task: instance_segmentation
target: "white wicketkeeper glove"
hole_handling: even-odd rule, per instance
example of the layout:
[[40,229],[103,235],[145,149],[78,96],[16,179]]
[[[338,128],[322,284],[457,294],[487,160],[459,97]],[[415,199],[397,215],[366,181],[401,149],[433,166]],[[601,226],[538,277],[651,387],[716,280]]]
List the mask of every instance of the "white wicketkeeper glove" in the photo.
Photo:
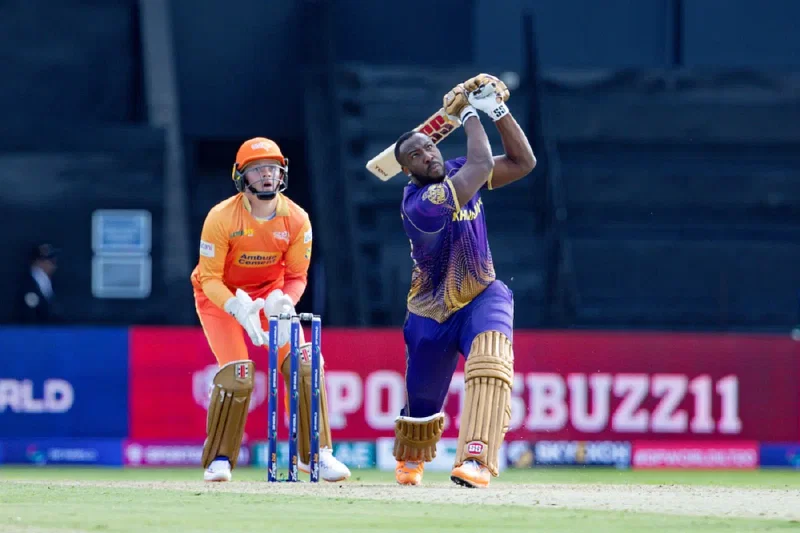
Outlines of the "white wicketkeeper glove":
[[502,82],[488,79],[473,91],[468,92],[468,101],[471,106],[485,113],[495,122],[510,113],[504,98],[508,93],[504,83],[501,87]]
[[[264,312],[267,317],[284,313],[296,314],[293,302],[289,296],[285,294],[279,289],[271,291],[264,301]],[[278,346],[281,347],[290,341],[290,321],[281,320],[278,324]]]
[[224,310],[235,318],[246,331],[254,345],[259,346],[268,345],[268,333],[264,332],[262,328],[259,313],[264,304],[264,300],[260,298],[254,301],[246,292],[241,289],[237,289],[235,297],[229,298],[224,305]]

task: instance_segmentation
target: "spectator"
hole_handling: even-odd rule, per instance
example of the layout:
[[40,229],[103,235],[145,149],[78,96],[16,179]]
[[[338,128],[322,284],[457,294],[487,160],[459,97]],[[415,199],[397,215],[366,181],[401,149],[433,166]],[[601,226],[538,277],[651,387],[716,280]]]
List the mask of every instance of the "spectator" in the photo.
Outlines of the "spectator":
[[31,324],[44,324],[56,322],[60,319],[53,291],[52,280],[53,275],[57,268],[57,260],[58,250],[49,244],[41,244],[32,248],[30,258],[30,270],[24,277],[20,287],[20,293],[16,301],[17,313],[17,322]]

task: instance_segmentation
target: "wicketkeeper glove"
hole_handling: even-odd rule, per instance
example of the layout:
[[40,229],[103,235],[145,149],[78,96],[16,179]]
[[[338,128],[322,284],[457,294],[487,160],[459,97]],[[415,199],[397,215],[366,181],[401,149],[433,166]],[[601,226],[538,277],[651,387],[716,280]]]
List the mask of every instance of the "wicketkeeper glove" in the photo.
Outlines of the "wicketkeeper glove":
[[254,301],[246,292],[241,289],[237,289],[236,296],[228,299],[224,305],[224,310],[235,318],[246,331],[254,345],[259,346],[268,344],[268,334],[262,330],[259,314],[264,304],[264,300],[260,298]]
[[[279,288],[269,293],[264,301],[264,312],[267,317],[271,315],[279,315],[282,313],[296,314],[293,302],[289,296],[284,293]],[[281,320],[278,324],[278,346],[280,347],[286,344],[290,339],[290,321]]]

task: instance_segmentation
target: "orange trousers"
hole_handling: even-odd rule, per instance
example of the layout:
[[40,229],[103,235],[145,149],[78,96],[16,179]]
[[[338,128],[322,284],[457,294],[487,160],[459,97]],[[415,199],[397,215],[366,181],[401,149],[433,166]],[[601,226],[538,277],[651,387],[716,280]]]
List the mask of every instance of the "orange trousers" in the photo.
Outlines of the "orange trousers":
[[[203,293],[195,292],[195,306],[201,325],[210,347],[220,367],[233,361],[250,359],[245,341],[245,333],[242,327],[235,318],[227,313],[206,297]],[[288,343],[278,349],[279,365],[283,364],[284,359],[288,356],[290,347]],[[262,328],[266,333],[269,329],[268,320],[262,312],[260,316]],[[304,331],[300,329],[300,345],[304,343]],[[263,347],[268,350],[268,345]]]
[[[207,298],[203,293],[195,292],[195,306],[201,325],[210,347],[220,367],[233,361],[240,360],[249,360],[250,358],[244,338],[246,334],[241,326],[234,317],[230,315]],[[279,347],[278,358],[280,367],[289,353],[290,344],[286,343],[283,347]],[[260,316],[263,330],[268,332],[268,320],[262,312]],[[300,344],[305,343],[302,328],[300,334]],[[286,399],[285,406],[288,410],[288,395],[284,395]],[[268,350],[268,345],[263,347]]]

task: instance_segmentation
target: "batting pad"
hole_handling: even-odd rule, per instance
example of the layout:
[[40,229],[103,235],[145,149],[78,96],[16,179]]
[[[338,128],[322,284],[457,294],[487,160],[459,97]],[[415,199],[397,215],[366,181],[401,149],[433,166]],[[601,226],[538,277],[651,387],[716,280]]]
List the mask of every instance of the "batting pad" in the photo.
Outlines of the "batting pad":
[[395,420],[395,438],[393,454],[397,461],[424,462],[431,462],[436,456],[436,446],[444,430],[445,418],[442,412],[431,416],[423,418],[416,418],[400,416]]
[[251,396],[254,385],[254,363],[248,360],[239,360],[224,364],[214,377],[207,417],[207,437],[204,444],[202,459],[203,468],[207,468],[217,456],[227,456],[231,464],[231,468],[235,468],[238,458]]
[[510,340],[502,333],[495,331],[479,334],[473,342],[465,366],[465,398],[461,421],[455,467],[468,460],[476,460],[488,468],[494,477],[498,475],[498,453],[509,425],[511,412],[510,403],[513,380],[513,350]]
[[[310,463],[311,399],[311,342],[300,345],[299,383],[298,381],[299,395],[298,438],[298,459],[306,465]],[[324,367],[321,354],[320,356],[320,378],[319,435],[320,449],[327,447],[332,449],[332,439],[328,416],[327,401],[324,373]],[[286,391],[290,390],[291,357],[285,357],[281,370],[286,387]]]

